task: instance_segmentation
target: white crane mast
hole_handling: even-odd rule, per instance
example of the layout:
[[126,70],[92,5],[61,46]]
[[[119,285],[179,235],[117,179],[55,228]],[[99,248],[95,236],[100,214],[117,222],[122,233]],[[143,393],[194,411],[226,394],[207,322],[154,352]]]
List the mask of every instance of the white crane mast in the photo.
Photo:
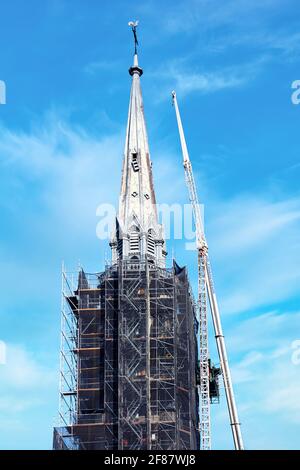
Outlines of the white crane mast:
[[198,285],[199,337],[199,345],[200,393],[200,437],[202,450],[210,450],[211,446],[210,417],[209,373],[208,329],[207,320],[206,279],[206,271],[205,254],[207,250],[207,244],[205,239],[204,230],[202,222],[201,211],[190,161],[178,107],[175,92],[172,95],[175,108],[182,149],[186,183],[188,188],[190,202],[192,206],[195,224],[196,234],[196,242],[198,253]]
[[209,369],[208,335],[206,293],[208,294],[217,347],[223,379],[230,421],[234,444],[236,450],[243,450],[244,448],[235,400],[224,337],[222,329],[219,310],[213,282],[212,273],[208,255],[208,246],[205,237],[205,235],[194,177],[185,139],[175,91],[173,91],[172,96],[175,109],[181,144],[182,150],[186,181],[189,193],[189,198],[192,205],[196,232],[196,241],[198,253],[198,296],[199,318],[199,345],[200,375],[200,428],[201,448],[204,450],[209,450],[211,446],[210,423]]

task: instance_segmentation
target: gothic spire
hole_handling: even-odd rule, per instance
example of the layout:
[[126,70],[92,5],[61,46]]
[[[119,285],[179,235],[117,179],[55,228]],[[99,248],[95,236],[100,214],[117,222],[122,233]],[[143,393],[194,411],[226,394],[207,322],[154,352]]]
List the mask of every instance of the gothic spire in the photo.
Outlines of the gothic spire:
[[165,253],[163,247],[164,243],[161,225],[158,222],[155,193],[154,189],[149,147],[144,112],[140,80],[143,70],[138,64],[136,27],[138,22],[129,23],[134,32],[135,50],[133,64],[129,70],[132,80],[125,145],[120,197],[119,201],[118,226],[117,232],[111,244],[113,249],[113,258],[117,259],[121,256],[122,258],[135,257],[141,259],[147,257],[160,265],[164,264]]

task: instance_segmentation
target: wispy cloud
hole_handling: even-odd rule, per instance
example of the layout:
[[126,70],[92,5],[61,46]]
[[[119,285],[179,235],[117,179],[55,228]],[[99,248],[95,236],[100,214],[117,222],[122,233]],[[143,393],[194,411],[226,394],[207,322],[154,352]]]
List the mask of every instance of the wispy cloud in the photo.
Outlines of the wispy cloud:
[[184,73],[178,69],[172,67],[169,72],[168,76],[174,84],[173,88],[182,96],[184,96],[192,92],[213,93],[221,90],[240,86],[247,81],[247,77],[238,72],[238,70],[231,69],[227,69],[218,72],[190,73],[185,71]]
[[300,33],[287,30],[282,30],[275,33],[273,32],[273,28],[261,28],[254,31],[244,32],[246,31],[240,32],[231,31],[224,39],[217,36],[212,39],[204,46],[198,46],[202,54],[225,53],[231,50],[252,51],[257,55],[259,54],[263,55],[267,58],[262,65],[266,65],[272,61],[276,62],[291,61],[295,61],[299,60],[300,44]]
[[[222,2],[215,0],[191,0],[177,2],[171,10],[164,16],[164,20],[153,19],[161,23],[162,35],[181,36],[183,41],[187,40],[192,46],[187,49],[188,59],[187,63],[190,67],[181,68],[182,73],[177,74],[178,86],[185,90],[210,92],[215,90],[230,88],[241,85],[251,78],[255,75],[255,69],[260,71],[273,61],[299,60],[300,43],[299,38],[299,24],[296,17],[294,21],[289,21],[286,25],[283,21],[278,29],[278,23],[282,15],[288,8],[295,12],[298,6],[296,0],[289,0],[285,2],[278,0],[271,0],[264,2],[243,0],[239,1],[229,0]],[[233,67],[215,72],[208,71],[202,72],[195,72],[194,67],[201,56],[201,63],[214,54],[229,56],[227,62],[233,60],[230,56],[232,52],[236,55],[251,57],[261,57],[259,63],[244,67],[237,68]]]
[[[222,311],[236,313],[248,310],[254,310],[262,306],[272,305],[298,294],[298,288],[300,280],[299,265],[300,261],[299,240],[298,236],[300,225],[300,202],[299,198],[288,199],[279,201],[272,201],[271,194],[267,196],[262,194],[255,197],[242,195],[232,200],[215,202],[209,226],[211,254],[218,264],[222,264],[223,291],[222,302]],[[231,263],[226,263],[229,258]]]
[[[232,199],[225,201],[219,201],[213,224],[213,234],[216,253],[221,256],[229,253],[234,256],[240,256],[241,252],[248,252],[248,250],[259,247],[270,241],[272,237],[279,237],[283,236],[282,231],[296,223],[300,223],[300,198],[295,198],[276,201],[272,201],[271,195],[263,194],[255,196],[242,194]],[[221,234],[216,230],[217,226],[221,229]]]
[[7,357],[6,364],[0,367],[0,379],[1,383],[0,398],[0,422],[11,416],[22,421],[23,413],[46,404],[48,390],[53,390],[53,385],[57,383],[58,373],[54,368],[50,369],[37,359],[36,355],[29,351],[24,345],[7,344]]
[[[191,33],[196,29],[202,32],[217,29],[226,26],[239,31],[243,31],[251,26],[268,23],[270,13],[273,15],[280,14],[283,4],[282,0],[269,0],[262,2],[258,0],[227,0],[223,2],[216,0],[192,0],[188,2],[182,0],[177,2],[168,14],[164,22],[164,27],[166,31],[173,34],[185,32],[186,33]],[[293,0],[287,0],[291,7],[297,3]]]
[[[230,357],[235,359],[232,363],[232,373],[238,400],[240,416],[246,447],[252,449],[265,449],[294,448],[297,442],[292,436],[299,425],[300,417],[300,406],[298,398],[300,386],[299,366],[294,365],[291,360],[292,356],[291,342],[297,335],[297,327],[299,323],[300,315],[298,311],[284,312],[278,310],[244,320],[237,325],[232,327],[227,336],[227,343],[230,353]],[[289,429],[290,443],[282,438],[282,431],[285,427]],[[225,422],[228,418],[225,413],[218,418]],[[274,430],[272,424],[277,423]]]
[[[250,350],[251,354],[258,352],[266,357],[270,358],[270,352],[271,350],[274,358],[275,350],[279,355],[287,353],[286,347],[289,351],[290,356],[291,354],[290,344],[297,334],[295,330],[295,326],[300,320],[300,312],[281,312],[279,309],[262,314],[254,314],[244,320],[243,316],[238,324],[232,325],[227,335],[228,342],[232,354],[244,357],[246,357]],[[247,367],[247,363],[243,359],[242,365]]]
[[38,362],[34,355],[22,346],[19,345],[7,344],[6,364],[0,367],[0,376],[2,385],[5,384],[5,388],[2,388],[2,391],[9,389],[9,390],[24,391],[28,390],[32,391],[37,388],[40,389],[47,388],[50,384],[54,382],[57,376],[56,372],[45,367]]
[[[247,449],[292,449],[298,446],[297,439],[300,416],[300,406],[298,398],[300,383],[299,366],[294,365],[291,359],[292,355],[291,342],[297,335],[300,313],[296,311],[285,312],[277,310],[248,319],[240,319],[239,324],[232,325],[227,333],[226,340],[228,348],[234,386],[245,445]],[[214,439],[214,445],[220,448],[232,446],[228,420],[228,414],[222,381],[221,384],[221,404],[217,407],[212,407]],[[228,432],[218,433],[219,428],[227,428]],[[284,439],[283,433],[287,433],[288,439]]]
[[[45,445],[46,439],[43,446],[50,448],[51,442],[51,434],[52,417],[50,404],[57,402],[58,392],[57,388],[58,378],[58,371],[52,368],[28,348],[28,345],[8,343],[7,346],[7,361],[5,365],[0,366],[0,381],[1,385],[0,394],[0,429],[1,437],[0,448],[3,449],[11,448],[15,446],[14,442],[19,442],[19,448],[26,447],[27,438],[29,439],[38,416],[43,417],[44,429],[40,430],[41,434],[49,434],[49,445]],[[36,427],[34,432],[39,432]],[[39,436],[37,436],[37,442],[39,441]]]
[[[28,133],[20,131],[13,132],[4,127],[0,128],[0,153],[3,172],[7,171],[16,181],[30,181],[39,186],[39,199],[47,216],[55,217],[71,224],[77,231],[83,228],[83,221],[95,216],[95,211],[98,204],[102,202],[110,202],[112,197],[116,197],[119,184],[119,175],[114,170],[117,163],[121,173],[122,149],[122,132],[103,137],[89,134],[79,127],[71,125],[56,115],[50,115],[38,125],[34,125]],[[116,188],[115,194],[111,191],[112,185]],[[22,185],[18,187],[22,193]],[[11,192],[11,186],[7,189]],[[8,204],[11,198],[7,198]],[[106,175],[110,176],[108,181]]]
[[99,220],[96,215],[96,210],[100,203],[117,203],[121,172],[123,139],[125,133],[119,130],[106,137],[91,134],[63,119],[58,115],[51,114],[37,123],[27,132],[21,130],[13,131],[5,127],[0,127],[0,145],[1,189],[2,195],[0,205],[5,226],[11,226],[10,236],[2,241],[0,282],[8,294],[7,301],[1,303],[0,314],[7,317],[11,295],[15,295],[16,287],[12,280],[18,277],[22,278],[14,305],[24,308],[29,298],[42,301],[45,283],[48,287],[47,293],[57,299],[54,289],[59,289],[59,271],[62,259],[70,263],[69,267],[74,268],[77,264],[79,255],[83,265],[88,257],[93,265],[89,268],[99,270],[109,249],[107,241],[100,241],[96,235],[96,227]]
[[299,60],[300,44],[300,32],[292,33],[284,32],[280,32],[276,34],[269,33],[262,38],[261,45],[265,45],[265,47],[282,52],[284,55],[290,57],[288,58],[294,57]]
[[266,56],[259,59],[252,62],[230,66],[223,67],[213,70],[207,70],[199,71],[190,65],[191,59],[180,59],[174,60],[168,64],[165,64],[163,68],[155,72],[155,77],[163,82],[163,88],[159,96],[160,99],[164,99],[169,96],[170,90],[175,89],[181,97],[193,92],[198,92],[204,94],[214,93],[223,90],[240,87],[252,81],[260,72],[264,63],[268,60]]

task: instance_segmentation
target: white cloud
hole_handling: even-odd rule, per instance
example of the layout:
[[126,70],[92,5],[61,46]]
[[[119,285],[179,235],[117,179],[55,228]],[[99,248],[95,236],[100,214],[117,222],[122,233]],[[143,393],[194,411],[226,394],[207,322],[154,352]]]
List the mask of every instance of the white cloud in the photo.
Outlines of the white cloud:
[[163,86],[158,96],[158,100],[163,100],[170,96],[170,90],[175,89],[179,96],[184,96],[193,92],[199,92],[203,94],[214,93],[223,90],[240,87],[254,80],[261,70],[263,65],[269,60],[267,56],[262,56],[254,61],[236,64],[229,66],[224,66],[217,69],[204,70],[204,68],[200,69],[196,66],[192,56],[184,58],[178,58],[167,63],[162,67],[150,75],[163,82]]
[[[0,376],[1,384],[6,386],[2,388],[2,391],[8,390],[18,390],[21,396],[21,391],[31,390],[33,391],[38,388],[40,390],[47,387],[57,379],[57,374],[56,372],[45,367],[38,362],[33,354],[28,352],[23,346],[8,344],[7,346],[6,359],[6,364],[0,367]],[[3,402],[0,404],[3,408]]]
[[[42,414],[58,395],[57,391],[58,377],[58,371],[50,368],[46,365],[24,346],[19,344],[7,344],[7,358],[5,365],[0,366],[0,427],[3,441],[5,431],[9,433],[13,432],[18,433],[28,432],[32,426],[30,419],[30,414]],[[46,426],[51,426],[50,422],[46,422]]]
[[[299,365],[295,366],[292,362],[292,353],[291,342],[297,334],[300,317],[300,312],[286,312],[274,311],[266,314],[257,316],[246,320],[240,319],[239,323],[231,327],[227,333],[226,338],[238,408],[246,449],[268,449],[297,448],[297,430],[300,420],[300,404],[298,399],[299,395],[300,382]],[[218,448],[231,445],[228,416],[223,388],[221,383],[222,395],[221,404],[213,409],[215,440]],[[218,429],[227,425],[228,434],[220,435]],[[289,433],[289,439],[285,439],[284,430]]]
[[[234,313],[241,312],[245,310],[254,310],[264,305],[271,305],[297,294],[300,280],[299,265],[300,261],[299,240],[298,236],[300,225],[300,202],[298,198],[283,199],[279,201],[272,201],[271,194],[267,197],[262,194],[255,197],[242,195],[231,200],[223,201],[215,201],[208,220],[208,215],[206,210],[206,220],[208,229],[212,260],[216,262],[216,266],[219,274],[223,280],[221,296],[222,311]],[[223,269],[219,272],[219,266]]]
[[300,199],[297,198],[278,201],[273,201],[264,195],[258,196],[240,195],[228,201],[220,201],[217,206],[215,216],[210,228],[213,234],[213,238],[215,246],[215,253],[219,256],[224,256],[228,254],[239,257],[241,253],[263,245],[274,237],[284,237],[284,232],[291,227],[300,222]]
[[236,385],[242,382],[246,382],[253,381],[255,376],[253,372],[252,366],[260,362],[264,359],[264,355],[260,352],[252,350],[233,368],[234,382]]
[[[187,62],[191,67],[185,66],[183,75],[180,71],[173,74],[174,82],[182,94],[194,91],[209,92],[240,86],[256,77],[266,65],[274,61],[298,60],[300,48],[298,27],[297,23],[281,21],[282,26],[278,29],[278,19],[282,19],[282,11],[288,8],[292,11],[297,9],[298,5],[295,0],[289,0],[283,4],[282,0],[271,0],[262,2],[255,0],[229,0],[222,2],[215,0],[190,0],[189,2],[183,1],[178,2],[163,18],[161,25],[164,35],[190,35],[192,39],[189,39],[191,46],[188,50]],[[236,52],[239,47],[242,57],[261,57],[257,64],[253,63],[248,66],[226,68],[216,71],[207,70],[198,72],[195,68],[197,63],[205,63],[207,55],[211,58],[214,53]],[[231,61],[231,56],[226,62]]]
[[[291,363],[289,351],[275,360],[266,354],[262,355],[259,360],[252,364],[240,364],[233,369],[233,378],[235,382],[235,389],[238,393],[238,401],[240,418],[246,446],[251,449],[272,449],[297,448],[297,431],[300,421],[300,405],[299,401],[300,383],[299,369]],[[286,429],[288,439],[283,435]],[[276,337],[273,342],[276,343]]]
[[[26,443],[30,436],[37,434],[34,439],[35,445],[30,444],[32,447],[39,446],[40,435],[44,435],[49,441],[49,449],[51,444],[51,434],[52,420],[57,411],[58,395],[58,371],[49,367],[45,360],[40,358],[37,353],[34,354],[26,345],[7,343],[7,360],[5,365],[0,366],[0,428],[1,438],[0,449],[15,448],[26,448]],[[41,429],[38,427],[43,423]],[[43,445],[45,446],[46,439]]]
[[240,86],[248,80],[246,73],[240,73],[240,71],[232,69],[225,69],[215,73],[211,72],[197,73],[182,71],[173,67],[172,67],[167,74],[174,84],[173,88],[170,85],[169,89],[174,88],[180,96],[184,96],[189,93],[197,91],[205,93],[209,93],[216,92],[223,89],[238,87]]
[[281,32],[275,35],[270,34],[265,38],[267,46],[271,48],[280,50],[287,55],[292,55],[300,51],[300,33],[298,32],[289,34]]
[[[121,144],[123,135],[117,133],[105,138],[88,134],[81,128],[69,124],[63,121],[56,115],[49,115],[45,121],[34,127],[28,133],[22,132],[13,132],[3,127],[0,130],[0,155],[3,169],[8,171],[10,179],[14,178],[21,193],[25,182],[33,187],[38,184],[39,190],[39,202],[43,207],[42,219],[37,219],[35,212],[30,221],[34,226],[39,223],[39,229],[43,231],[41,221],[45,224],[44,231],[49,234],[50,228],[63,223],[65,228],[76,230],[77,236],[93,223],[96,228],[96,207],[102,202],[111,202],[117,195],[121,170],[122,155]],[[16,201],[10,197],[6,197],[8,206],[16,210]],[[30,192],[24,195],[23,204],[32,196]],[[10,187],[10,195],[14,193]],[[55,230],[51,232],[55,237]]]
[[97,239],[96,228],[98,221],[96,210],[99,204],[106,203],[117,204],[121,173],[123,140],[125,132],[119,130],[109,136],[103,137],[85,132],[82,128],[72,124],[56,113],[51,113],[38,123],[33,124],[29,131],[12,131],[4,126],[0,127],[0,157],[2,196],[0,203],[12,230],[10,237],[4,238],[1,250],[1,261],[0,282],[8,294],[2,304],[1,309],[4,314],[10,307],[10,296],[16,294],[16,284],[11,280],[19,279],[15,304],[20,306],[33,298],[45,301],[44,285],[48,285],[46,294],[51,295],[54,289],[59,289],[59,269],[63,258],[72,269],[78,264],[78,254],[83,264],[86,265],[86,257],[90,256],[92,266],[88,269],[100,270],[105,257],[109,258],[107,240],[103,242]]
[[251,32],[238,34],[233,33],[221,42],[218,37],[213,44],[208,45],[208,52],[212,52],[213,50],[220,51],[233,47],[248,47],[255,48],[268,54],[268,60],[275,59],[291,59],[295,57],[296,61],[299,57],[300,46],[299,42],[300,38],[300,33],[296,32],[292,32],[289,30],[278,30],[274,35],[273,28],[266,27]]
[[233,68],[229,68],[215,72],[194,72],[186,70],[182,73],[182,68],[177,65],[175,61],[171,64],[167,65],[164,71],[155,72],[155,75],[165,83],[164,87],[159,94],[157,99],[162,100],[167,99],[170,95],[170,91],[174,89],[181,97],[193,92],[200,92],[205,94],[215,92],[229,88],[238,87],[247,81],[247,75],[239,72]]
[[1,396],[0,394],[0,415],[4,413],[5,414],[9,412],[10,414],[17,415],[31,409],[32,407],[43,403],[43,401],[38,401],[30,399],[25,399],[22,397],[18,398],[15,394],[15,396]]
[[266,376],[269,392],[265,394],[262,406],[267,412],[279,414],[286,421],[300,424],[300,403],[299,399],[300,391],[300,381],[299,366],[291,365],[290,357],[285,356],[283,360],[277,362],[277,363]]
[[295,334],[294,325],[300,321],[300,313],[295,312],[289,313],[280,313],[277,309],[270,312],[249,317],[245,319],[242,317],[237,325],[231,327],[228,333],[228,341],[231,351],[235,354],[244,354],[250,351],[255,351],[259,350],[270,351],[272,348],[272,359],[286,353],[286,348],[290,348],[290,342]]
[[[195,30],[203,32],[212,30],[216,31],[220,27],[228,26],[241,32],[250,27],[257,26],[261,24],[265,25],[268,21],[270,13],[279,15],[282,7],[282,0],[268,0],[261,2],[258,0],[226,0],[224,3],[217,0],[192,0],[188,2],[183,0],[174,5],[164,20],[163,28],[170,34],[186,33],[190,33]],[[294,0],[288,0],[290,7],[296,4]]]

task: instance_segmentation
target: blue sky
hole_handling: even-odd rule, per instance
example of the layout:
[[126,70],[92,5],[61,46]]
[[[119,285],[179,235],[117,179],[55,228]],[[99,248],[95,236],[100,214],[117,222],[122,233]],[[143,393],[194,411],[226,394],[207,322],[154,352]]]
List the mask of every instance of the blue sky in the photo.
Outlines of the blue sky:
[[[189,148],[202,201],[205,205],[206,228],[246,446],[246,448],[299,449],[300,399],[300,366],[292,363],[292,342],[299,339],[300,312],[299,308],[300,262],[299,124],[300,107],[291,103],[291,83],[300,78],[300,23],[299,6],[297,0],[223,0],[146,1],[46,0],[11,0],[0,7],[2,22],[0,33],[0,79],[6,82],[8,104],[0,106],[0,150],[1,270],[0,339],[7,344],[7,366],[0,365],[0,449],[51,449],[52,430],[58,407],[59,330],[60,326],[60,267],[63,259],[70,270],[76,269],[79,261],[89,272],[101,270],[109,252],[108,244],[96,238],[96,207],[103,202],[117,203],[130,87],[128,69],[132,60],[132,37],[127,24],[130,19],[140,19],[140,62],[144,70],[142,85],[158,202],[187,202],[176,122],[170,98],[171,89],[176,89]],[[232,448],[224,395],[221,403],[213,408],[213,448]],[[184,242],[176,240],[168,245],[180,264],[188,264],[191,279],[195,285],[195,254],[184,250]]]

